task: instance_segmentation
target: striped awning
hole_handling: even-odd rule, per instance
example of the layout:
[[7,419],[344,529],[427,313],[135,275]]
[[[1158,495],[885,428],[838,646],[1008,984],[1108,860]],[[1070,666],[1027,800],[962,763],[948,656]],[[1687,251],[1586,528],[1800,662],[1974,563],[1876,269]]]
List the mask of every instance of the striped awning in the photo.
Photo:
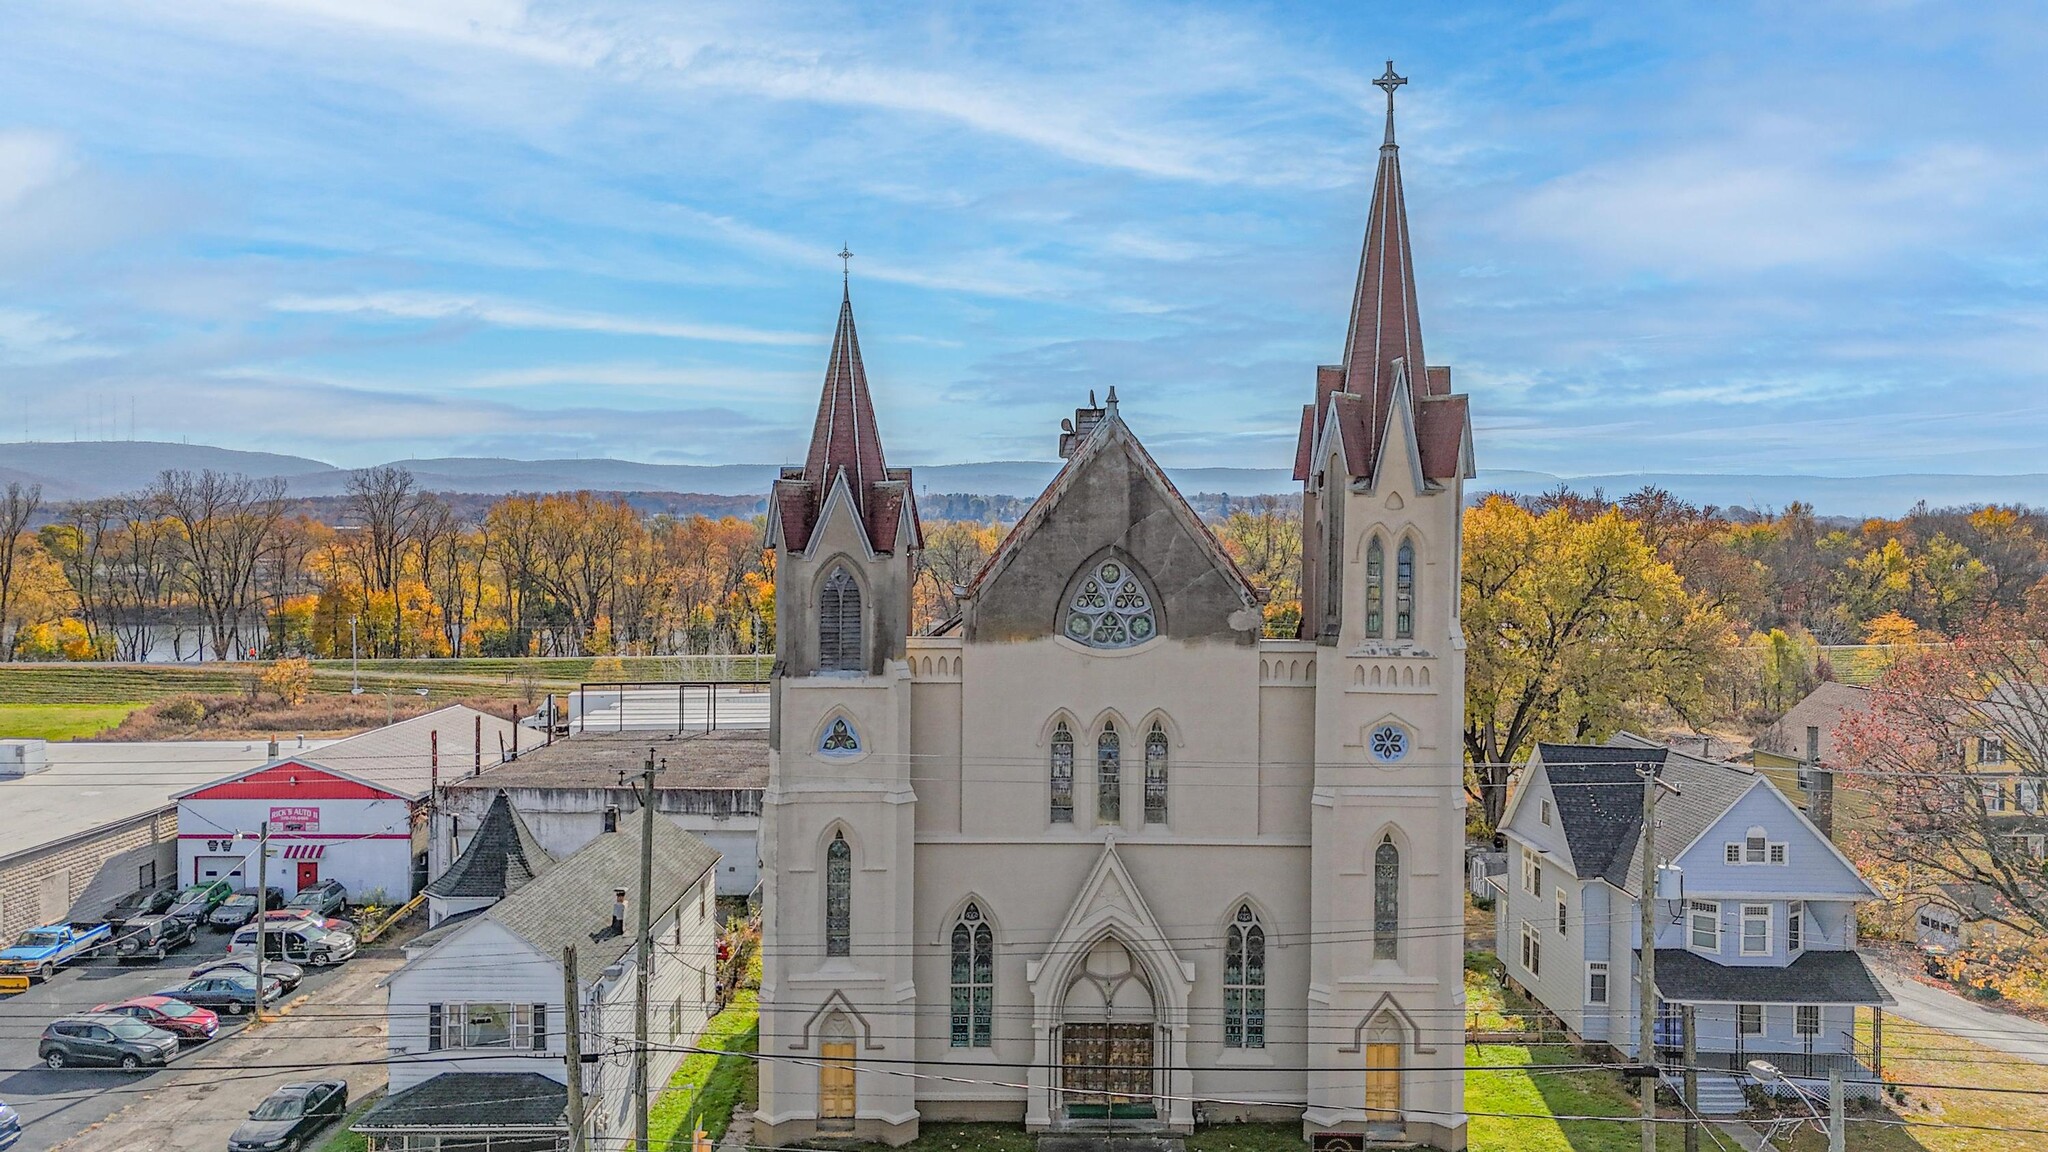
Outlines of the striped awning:
[[327,845],[323,843],[291,843],[284,846],[284,858],[288,860],[318,860],[322,858]]

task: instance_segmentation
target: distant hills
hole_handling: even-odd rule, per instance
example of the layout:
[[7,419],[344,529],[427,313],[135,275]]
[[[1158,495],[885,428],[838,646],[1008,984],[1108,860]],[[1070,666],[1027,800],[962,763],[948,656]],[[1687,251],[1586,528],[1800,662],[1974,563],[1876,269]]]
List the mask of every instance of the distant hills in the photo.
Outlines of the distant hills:
[[[2048,504],[2048,474],[1979,475],[1897,474],[1862,477],[1742,474],[1626,473],[1565,477],[1542,472],[1483,469],[1470,491],[1541,492],[1564,483],[1584,493],[1599,489],[1612,498],[1651,484],[1696,503],[1774,510],[1799,500],[1833,516],[1898,515],[1922,500],[1934,506],[1992,503]],[[150,441],[0,443],[0,481],[40,483],[49,502],[96,498],[139,490],[166,469],[210,470],[284,479],[291,495],[307,499],[343,495],[351,471],[312,458]],[[394,461],[412,471],[425,490],[480,496],[570,490],[746,497],[764,497],[779,468],[773,464],[698,465],[653,464],[607,459],[518,460],[503,458],[444,457]],[[998,461],[916,466],[919,492],[1027,498],[1038,494],[1058,469],[1056,461]],[[1287,494],[1299,491],[1288,470],[1276,468],[1184,468],[1167,470],[1184,493]]]

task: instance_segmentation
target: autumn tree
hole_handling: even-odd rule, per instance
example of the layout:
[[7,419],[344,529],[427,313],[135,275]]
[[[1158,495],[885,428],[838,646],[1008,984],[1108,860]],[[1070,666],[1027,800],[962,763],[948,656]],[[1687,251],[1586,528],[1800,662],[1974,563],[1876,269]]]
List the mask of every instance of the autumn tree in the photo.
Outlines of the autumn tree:
[[1216,533],[1226,552],[1252,582],[1268,595],[1264,610],[1264,635],[1275,637],[1294,637],[1300,623],[1301,569],[1301,527],[1299,514],[1275,496],[1262,494],[1232,509]]
[[[7,628],[18,592],[23,553],[30,545],[26,538],[28,524],[41,505],[41,486],[10,481],[6,486],[4,499],[0,499],[0,632]],[[0,635],[0,657],[11,657],[14,649],[14,635],[8,632]]]
[[928,522],[924,527],[925,547],[919,555],[914,587],[913,628],[920,633],[956,615],[960,608],[955,589],[968,583],[999,546],[1004,534],[997,525],[955,520]]
[[242,646],[241,628],[255,602],[258,569],[284,511],[285,482],[277,478],[259,480],[207,470],[198,473],[177,470],[161,473],[154,495],[179,529],[178,544],[182,552],[181,574],[189,584],[216,659],[237,659]]
[[1640,529],[1616,508],[1588,516],[1556,503],[1540,515],[1504,496],[1488,497],[1467,515],[1463,544],[1462,617],[1468,640],[1465,745],[1474,767],[1487,824],[1496,825],[1504,809],[1509,769],[1540,740],[1597,740],[1655,710],[1667,710],[1696,727],[1706,712],[1709,676],[1728,655],[1727,624],[1720,610],[1687,590],[1677,572],[1646,541]]

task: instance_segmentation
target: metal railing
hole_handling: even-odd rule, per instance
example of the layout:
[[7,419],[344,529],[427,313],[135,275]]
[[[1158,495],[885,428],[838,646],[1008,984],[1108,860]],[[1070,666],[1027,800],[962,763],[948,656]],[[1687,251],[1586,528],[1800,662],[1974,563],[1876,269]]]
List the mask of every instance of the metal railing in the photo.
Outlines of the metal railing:
[[[637,681],[583,682],[577,687],[574,732],[643,730],[708,731],[720,729],[719,712],[721,698],[726,699],[729,716],[734,705],[753,703],[749,698],[758,697],[763,713],[761,726],[765,726],[767,679],[735,679],[714,681]],[[615,697],[610,724],[591,725],[593,693],[602,707],[607,695]],[[673,694],[674,724],[653,725],[643,722],[650,706],[665,716],[671,690]],[[642,722],[628,723],[629,701],[640,709]],[[730,727],[756,727],[754,723],[734,723]]]

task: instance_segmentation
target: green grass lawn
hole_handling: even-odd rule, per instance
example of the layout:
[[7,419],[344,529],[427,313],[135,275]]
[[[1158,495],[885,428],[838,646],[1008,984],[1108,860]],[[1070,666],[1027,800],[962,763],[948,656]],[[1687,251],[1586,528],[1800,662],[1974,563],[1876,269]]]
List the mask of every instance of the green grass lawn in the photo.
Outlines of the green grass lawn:
[[0,738],[40,738],[50,740],[72,740],[88,738],[104,730],[118,725],[130,713],[144,705],[138,703],[62,704],[31,704],[9,703],[0,705]]
[[361,1098],[351,1101],[349,1109],[342,1121],[328,1129],[324,1141],[316,1145],[315,1152],[365,1152],[368,1146],[367,1138],[349,1131],[349,1125],[355,1122],[374,1103],[385,1094],[381,1088],[372,1091]]
[[715,1143],[724,1134],[736,1104],[758,1105],[758,1074],[755,1061],[744,1054],[758,1051],[759,1013],[756,991],[741,988],[726,1009],[712,1018],[696,1046],[734,1054],[694,1053],[686,1057],[650,1110],[650,1147],[687,1152],[694,1129],[701,1125]]

